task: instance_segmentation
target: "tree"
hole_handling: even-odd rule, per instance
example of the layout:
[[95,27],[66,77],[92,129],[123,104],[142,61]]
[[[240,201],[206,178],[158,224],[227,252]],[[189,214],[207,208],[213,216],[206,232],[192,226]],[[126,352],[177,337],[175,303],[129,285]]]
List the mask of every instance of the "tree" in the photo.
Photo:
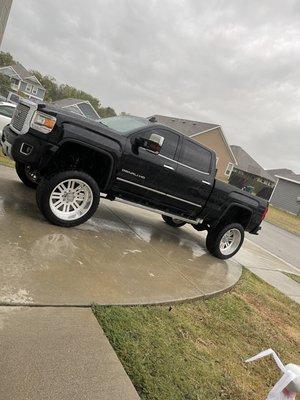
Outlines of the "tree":
[[4,52],[0,51],[0,67],[14,65],[12,64],[16,64],[16,62],[13,58],[11,54],[7,52]]
[[99,115],[103,118],[108,117],[116,116],[116,113],[114,109],[110,107],[100,107],[99,112],[98,110]]
[[31,70],[33,71],[30,71],[39,81],[46,90],[45,97],[45,101],[47,101],[51,102],[60,99],[59,92],[59,88],[54,77],[47,75],[43,76],[39,71]]
[[9,92],[11,89],[11,83],[10,78],[4,75],[0,74],[0,94],[5,97],[7,97]]

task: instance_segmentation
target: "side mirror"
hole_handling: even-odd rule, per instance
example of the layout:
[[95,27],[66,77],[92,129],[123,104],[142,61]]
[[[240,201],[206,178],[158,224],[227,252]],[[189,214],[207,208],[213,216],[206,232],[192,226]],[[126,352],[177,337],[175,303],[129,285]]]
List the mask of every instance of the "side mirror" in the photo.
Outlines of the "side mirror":
[[161,150],[162,146],[164,142],[164,137],[154,133],[152,133],[149,139],[141,138],[136,138],[134,144],[134,146],[136,150],[140,147],[141,147],[147,150],[156,154],[159,154]]

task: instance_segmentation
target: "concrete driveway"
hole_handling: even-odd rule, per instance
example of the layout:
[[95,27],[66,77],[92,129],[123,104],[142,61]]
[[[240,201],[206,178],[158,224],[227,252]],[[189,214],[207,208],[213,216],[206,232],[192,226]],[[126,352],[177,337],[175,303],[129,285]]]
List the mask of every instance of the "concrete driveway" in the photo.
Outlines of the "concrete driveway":
[[35,192],[25,187],[17,178],[14,170],[0,166],[0,304],[69,305],[78,305],[87,306],[93,303],[104,304],[148,304],[179,301],[206,296],[229,289],[237,282],[241,274],[241,266],[233,261],[221,261],[209,255],[205,248],[205,238],[191,227],[177,229],[167,226],[158,215],[125,205],[104,200],[93,218],[79,227],[70,229],[53,226],[43,219],[35,203]]

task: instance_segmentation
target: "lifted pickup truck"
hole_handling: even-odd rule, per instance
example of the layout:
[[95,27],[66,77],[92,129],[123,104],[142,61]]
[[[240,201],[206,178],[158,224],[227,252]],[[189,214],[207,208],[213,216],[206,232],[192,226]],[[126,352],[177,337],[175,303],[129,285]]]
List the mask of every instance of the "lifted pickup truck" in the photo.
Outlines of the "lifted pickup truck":
[[196,230],[208,230],[206,244],[209,251],[218,258],[226,259],[234,255],[240,248],[244,239],[244,230],[257,235],[268,208],[268,202],[216,179],[216,157],[214,152],[176,131],[167,127],[142,118],[128,116],[106,118],[99,122],[94,122],[78,115],[46,104],[34,104],[22,99],[17,107],[10,124],[4,128],[1,144],[4,154],[15,160],[17,173],[25,185],[37,189],[36,198],[38,207],[47,220],[54,224],[66,227],[76,226],[88,220],[96,212],[101,196],[111,200],[118,200],[159,213],[167,224],[177,228],[189,222]]

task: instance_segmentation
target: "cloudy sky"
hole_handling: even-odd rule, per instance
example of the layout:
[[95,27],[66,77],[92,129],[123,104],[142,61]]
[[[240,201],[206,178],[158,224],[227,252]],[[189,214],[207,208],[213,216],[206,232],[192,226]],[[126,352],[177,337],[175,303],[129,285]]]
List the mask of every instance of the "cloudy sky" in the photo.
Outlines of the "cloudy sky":
[[9,51],[28,68],[37,69],[56,78],[61,83],[67,83],[89,92],[100,99],[103,105],[111,105],[117,112],[125,111],[135,115],[148,116],[155,113],[221,124],[230,143],[241,145],[260,163],[266,168],[289,167],[300,174],[300,0],[294,0],[68,0],[13,0],[13,6],[1,50]]

